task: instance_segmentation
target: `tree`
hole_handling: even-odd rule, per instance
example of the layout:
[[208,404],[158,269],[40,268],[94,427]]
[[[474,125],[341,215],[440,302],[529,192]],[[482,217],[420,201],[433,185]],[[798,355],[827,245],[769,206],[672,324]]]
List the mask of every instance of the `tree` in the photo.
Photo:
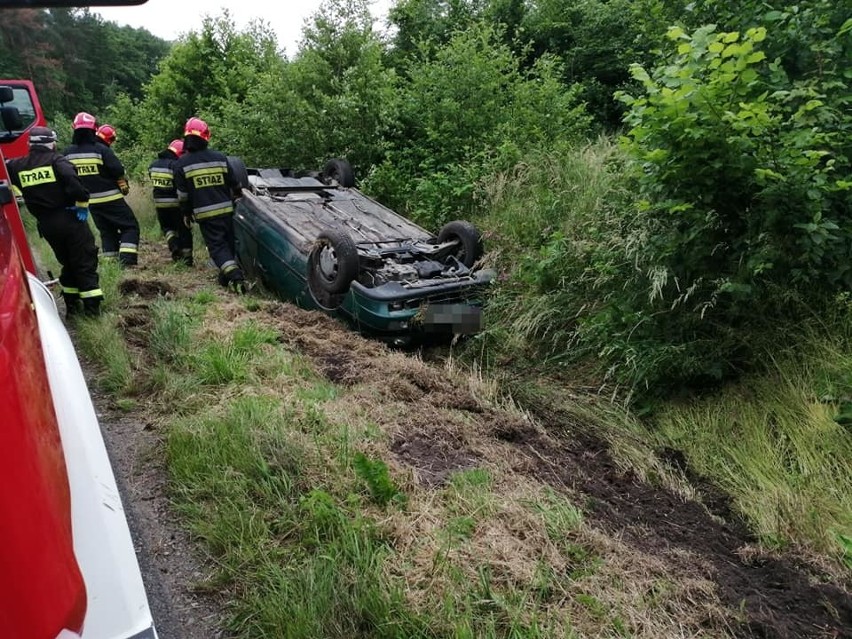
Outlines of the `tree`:
[[231,104],[226,108],[225,133],[235,149],[250,161],[262,161],[272,165],[306,168],[320,167],[329,157],[345,155],[356,169],[366,170],[382,157],[382,139],[384,130],[394,118],[388,111],[395,88],[395,74],[383,66],[383,45],[373,31],[373,22],[367,3],[362,0],[330,0],[325,2],[304,30],[299,49],[293,61],[270,68],[258,78],[257,86],[250,91],[244,104]]
[[207,118],[216,135],[216,125],[221,121],[223,110],[234,105],[242,105],[260,76],[283,63],[276,49],[276,38],[270,27],[262,22],[253,22],[245,31],[239,32],[228,12],[224,11],[220,16],[205,18],[200,32],[190,32],[171,48],[169,55],[160,62],[159,71],[145,87],[143,100],[121,100],[122,109],[115,109],[115,117],[123,126],[139,133],[138,142],[147,149],[159,149],[175,136],[182,135],[184,122],[193,115]]
[[10,10],[4,13],[4,20],[0,28],[0,50],[2,57],[0,68],[6,77],[21,77],[32,79],[38,89],[42,104],[49,116],[86,110],[96,113],[106,107],[120,91],[140,97],[143,84],[148,81],[158,61],[168,50],[169,44],[144,30],[118,26],[102,19],[86,10],[53,9],[49,10]]
[[545,56],[530,70],[525,69],[520,60],[503,41],[503,30],[483,22],[455,34],[447,45],[433,54],[427,46],[407,68],[408,81],[402,85],[396,96],[399,123],[388,143],[388,157],[377,170],[373,182],[382,199],[394,207],[414,215],[427,226],[439,226],[451,216],[474,216],[474,195],[477,184],[486,174],[511,167],[531,147],[579,137],[588,131],[589,121],[577,100],[576,91],[566,90],[559,80],[561,72],[558,62]]

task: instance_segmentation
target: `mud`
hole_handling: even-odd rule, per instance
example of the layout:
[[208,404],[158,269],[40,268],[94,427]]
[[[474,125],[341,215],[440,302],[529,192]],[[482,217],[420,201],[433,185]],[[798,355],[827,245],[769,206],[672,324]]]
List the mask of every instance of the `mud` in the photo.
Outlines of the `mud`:
[[175,288],[171,285],[165,282],[157,280],[149,280],[132,278],[121,281],[119,285],[119,292],[124,296],[135,295],[144,299],[151,299],[162,296],[171,297],[175,296]]
[[[799,559],[763,555],[758,559],[746,559],[743,550],[756,542],[744,523],[731,515],[726,498],[714,487],[709,504],[718,506],[713,514],[699,501],[686,501],[671,492],[643,483],[632,473],[622,471],[615,463],[604,442],[586,433],[580,433],[573,424],[568,436],[556,438],[543,437],[535,431],[503,433],[495,432],[495,436],[528,450],[534,476],[555,486],[569,488],[587,496],[587,514],[599,526],[643,551],[664,556],[684,575],[692,574],[714,580],[718,597],[742,618],[736,636],[780,639],[852,637],[852,596],[840,586],[823,582],[828,577]],[[552,432],[564,432],[568,416],[550,413],[545,419]],[[698,494],[708,482],[699,479]]]

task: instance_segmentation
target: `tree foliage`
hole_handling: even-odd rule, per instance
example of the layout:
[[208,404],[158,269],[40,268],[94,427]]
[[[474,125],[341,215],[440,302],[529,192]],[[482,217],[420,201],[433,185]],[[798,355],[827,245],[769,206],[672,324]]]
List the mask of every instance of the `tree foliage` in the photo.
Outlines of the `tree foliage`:
[[[606,239],[597,232],[572,242],[557,231],[520,275],[539,292],[547,289],[567,310],[543,315],[535,335],[554,334],[560,325],[574,327],[561,335],[579,352],[596,353],[615,377],[632,388],[662,389],[718,381],[757,363],[758,344],[784,344],[786,326],[805,315],[823,312],[852,282],[849,257],[852,244],[848,73],[849,27],[840,22],[811,43],[816,65],[787,72],[782,52],[789,33],[772,31],[773,21],[741,31],[720,31],[712,24],[688,32],[677,26],[668,30],[669,47],[650,71],[636,64],[630,71],[642,90],[621,96],[629,108],[624,146],[638,197],[636,208],[624,209],[622,222],[609,221]],[[587,264],[577,262],[578,245],[598,247],[594,252],[583,251]]]
[[184,124],[189,117],[198,116],[206,118],[217,135],[216,127],[221,125],[223,111],[234,104],[241,105],[262,75],[283,62],[278,53],[275,37],[269,26],[257,21],[243,31],[237,30],[228,12],[224,11],[219,17],[205,17],[200,32],[190,32],[173,46],[168,56],[163,59],[158,72],[145,87],[144,97],[139,101],[127,95],[116,100],[110,116],[120,131],[128,132],[136,148],[131,152],[135,157],[128,165],[139,170],[147,166],[147,156],[160,150],[173,138],[182,135]]
[[24,78],[33,80],[39,92],[42,103],[49,116],[74,113],[83,110],[98,113],[111,104],[119,93],[141,98],[144,85],[156,71],[158,61],[167,53],[170,44],[145,30],[119,26],[111,22],[106,22],[86,9],[56,9],[46,10],[25,9],[4,11],[4,19],[0,27],[0,76],[8,78]]
[[525,71],[520,60],[502,40],[502,31],[486,23],[475,23],[468,30],[459,32],[432,58],[427,48],[406,70],[407,81],[396,94],[398,119],[385,161],[375,171],[371,183],[378,193],[393,206],[413,214],[426,224],[437,226],[456,216],[476,216],[474,197],[479,181],[493,171],[510,166],[519,160],[523,152],[535,145],[576,138],[588,130],[589,121],[573,90],[567,89],[559,81],[560,69],[556,61],[545,57],[531,69]]
[[304,30],[300,49],[294,60],[284,64],[271,65],[259,76],[256,84],[243,102],[234,101],[225,107],[224,133],[234,150],[254,162],[297,168],[319,168],[326,159],[338,156],[347,157],[356,170],[366,170],[381,159],[383,151],[382,139],[388,122],[392,120],[393,96],[395,89],[395,74],[384,65],[382,43],[373,32],[373,21],[364,0],[327,0]]

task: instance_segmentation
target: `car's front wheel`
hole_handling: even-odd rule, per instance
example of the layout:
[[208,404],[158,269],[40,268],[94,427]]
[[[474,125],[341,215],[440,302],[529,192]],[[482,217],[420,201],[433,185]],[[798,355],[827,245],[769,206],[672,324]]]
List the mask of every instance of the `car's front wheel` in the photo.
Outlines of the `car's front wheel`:
[[319,234],[309,255],[308,262],[308,284],[315,296],[319,293],[338,294],[343,293],[348,290],[352,282],[357,278],[359,270],[359,259],[356,245],[349,234],[339,229],[325,229]]

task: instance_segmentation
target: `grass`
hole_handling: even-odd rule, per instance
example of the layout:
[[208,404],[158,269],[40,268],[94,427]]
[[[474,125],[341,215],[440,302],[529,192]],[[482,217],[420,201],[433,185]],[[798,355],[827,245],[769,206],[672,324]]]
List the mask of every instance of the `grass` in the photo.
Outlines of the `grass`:
[[654,418],[651,433],[659,443],[683,450],[694,471],[716,479],[724,490],[734,496],[736,504],[765,544],[776,548],[796,544],[841,560],[849,554],[843,539],[852,535],[852,432],[836,421],[840,406],[819,393],[820,379],[826,371],[823,362],[831,362],[834,369],[852,370],[849,350],[822,352],[831,344],[825,339],[813,347],[814,361],[794,360],[778,361],[772,373],[747,379],[703,400],[669,405]]

